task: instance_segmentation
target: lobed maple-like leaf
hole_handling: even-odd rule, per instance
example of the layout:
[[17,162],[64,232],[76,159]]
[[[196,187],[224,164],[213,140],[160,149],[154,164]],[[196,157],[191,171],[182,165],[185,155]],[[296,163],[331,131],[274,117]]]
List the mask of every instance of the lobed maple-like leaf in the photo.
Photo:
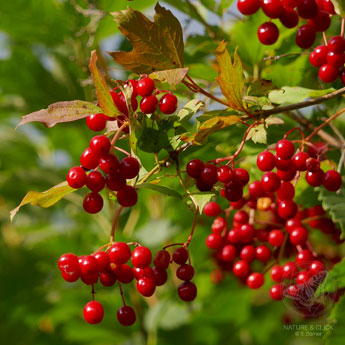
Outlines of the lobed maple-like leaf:
[[230,108],[237,110],[244,111],[245,108],[242,99],[242,90],[245,84],[245,80],[243,76],[243,72],[242,63],[236,50],[234,56],[234,62],[232,62],[231,57],[227,49],[226,44],[223,40],[217,48],[215,52],[216,58],[219,68],[219,74],[216,79],[219,85],[222,92],[225,97]]
[[137,74],[148,74],[155,71],[166,70],[177,68],[182,68],[184,65],[184,47],[182,27],[176,17],[168,10],[156,3],[155,10],[154,23],[140,12],[130,8],[120,11],[111,13],[118,25],[120,30],[133,46],[133,50],[129,52],[107,52],[112,56],[114,60],[125,68]]
[[180,83],[181,83],[187,74],[189,70],[190,69],[186,67],[184,68],[179,68],[167,70],[152,72],[149,76],[151,79],[160,81],[161,82],[165,82],[167,83],[173,88]]
[[102,109],[92,103],[84,101],[78,100],[69,101],[53,103],[46,109],[42,109],[38,111],[25,115],[19,123],[16,128],[27,123],[34,122],[40,122],[44,124],[47,128],[53,127],[55,124],[60,123],[73,121],[81,119],[93,114],[102,112]]

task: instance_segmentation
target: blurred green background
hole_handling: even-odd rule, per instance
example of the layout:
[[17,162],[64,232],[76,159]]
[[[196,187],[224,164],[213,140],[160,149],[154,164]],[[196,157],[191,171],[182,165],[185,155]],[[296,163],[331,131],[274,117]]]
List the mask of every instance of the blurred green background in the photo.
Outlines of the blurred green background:
[[[82,318],[82,309],[90,297],[90,289],[81,283],[67,284],[61,278],[55,262],[63,252],[73,252],[79,255],[90,253],[107,241],[111,224],[112,204],[106,205],[99,215],[87,215],[81,208],[84,192],[73,193],[48,210],[26,205],[18,214],[13,224],[9,223],[9,213],[29,190],[43,191],[65,179],[67,170],[79,161],[79,156],[92,136],[84,120],[58,125],[48,130],[39,123],[29,124],[14,130],[22,115],[43,108],[57,101],[79,99],[94,101],[94,92],[87,66],[91,50],[97,49],[101,58],[99,63],[114,79],[126,78],[128,74],[106,57],[105,50],[129,49],[129,44],[120,36],[109,12],[124,9],[128,6],[144,11],[149,16],[153,14],[154,1],[148,0],[125,1],[121,0],[76,1],[50,0],[13,0],[0,2],[0,250],[0,339],[2,344],[24,345],[133,344],[321,344],[321,337],[297,338],[293,331],[284,329],[283,322],[308,323],[292,314],[284,303],[270,302],[267,287],[253,293],[229,276],[219,285],[211,284],[210,273],[215,267],[203,242],[209,231],[210,220],[201,217],[191,247],[192,260],[196,268],[195,281],[198,287],[198,298],[191,304],[185,304],[178,299],[176,289],[178,283],[170,272],[169,283],[153,297],[145,300],[137,295],[133,286],[125,287],[125,294],[129,304],[137,309],[138,322],[132,327],[124,328],[116,321],[116,311],[121,305],[118,288],[96,288],[96,297],[105,307],[104,321],[96,326],[87,325]],[[237,16],[230,7],[232,1],[193,1],[194,9],[186,1],[171,1],[161,3],[171,7],[185,29],[186,49],[185,64],[191,67],[191,75],[200,78],[201,84],[210,85],[216,76],[210,62],[217,43],[212,37],[224,37],[231,42],[230,50],[240,43],[240,54],[246,69],[251,73],[259,68],[264,77],[272,78],[277,85],[313,85],[317,83],[314,71],[306,70],[307,57],[303,55],[293,60],[286,60],[273,65],[259,66],[267,50],[258,44],[255,35],[257,25],[262,19],[262,13],[250,18],[248,24],[234,20]],[[127,241],[136,240],[157,251],[166,243],[183,241],[187,238],[193,215],[186,206],[156,193],[141,191],[138,205],[131,210],[126,210],[120,220],[120,238]],[[243,128],[231,133],[222,132],[211,138],[208,146],[198,149],[198,156],[206,160],[234,151],[243,133]],[[290,31],[283,34],[284,48],[280,39],[272,49],[276,54],[293,50],[293,38]],[[252,164],[254,157],[263,146],[248,143],[244,152],[245,162],[255,176]],[[286,127],[269,132],[269,141],[273,141],[294,124],[287,120]],[[211,22],[213,30],[205,32],[203,18]],[[182,104],[187,98],[186,90],[180,90]],[[165,182],[177,188],[176,182]],[[189,157],[194,157],[193,150],[189,150]],[[200,17],[196,16],[195,7],[199,11]],[[323,324],[323,320],[311,321]]]

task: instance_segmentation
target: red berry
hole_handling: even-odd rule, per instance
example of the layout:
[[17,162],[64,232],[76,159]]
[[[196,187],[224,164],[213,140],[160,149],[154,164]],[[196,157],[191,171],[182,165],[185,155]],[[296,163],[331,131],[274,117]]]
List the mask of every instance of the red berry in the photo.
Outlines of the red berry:
[[121,265],[117,265],[113,270],[114,273],[119,282],[120,282],[124,284],[129,284],[134,278],[134,273],[132,268],[127,264],[123,264]]
[[103,206],[103,199],[101,195],[95,192],[90,192],[92,193],[88,193],[84,198],[83,203],[83,207],[85,211],[92,214],[97,213],[102,210]]
[[189,256],[187,249],[184,247],[180,247],[176,248],[173,254],[173,261],[178,264],[180,265],[185,264]]
[[287,279],[291,280],[295,278],[296,277],[298,273],[298,269],[295,262],[286,262],[288,263],[284,264],[282,269],[283,271],[282,279]]
[[262,0],[261,5],[262,10],[266,15],[268,17],[273,19],[279,17],[283,10],[283,6],[280,0]]
[[342,180],[341,176],[337,171],[333,170],[328,170],[323,176],[323,186],[328,190],[334,192],[340,189],[342,185]]
[[87,125],[90,130],[96,131],[100,131],[104,130],[106,126],[107,120],[110,120],[110,118],[104,114],[100,113],[96,114],[94,114],[87,117],[86,120]]
[[241,259],[246,261],[249,262],[253,261],[256,257],[256,250],[254,246],[252,245],[247,245],[243,247],[240,253],[240,257]]
[[110,262],[110,260],[107,252],[101,251],[94,253],[93,255],[95,258],[97,262],[97,267],[99,272],[102,272],[106,270]]
[[302,245],[306,242],[308,237],[308,233],[306,229],[302,227],[298,227],[291,231],[290,234],[289,238],[291,243],[296,246],[298,245]]
[[117,318],[120,324],[124,326],[130,326],[134,324],[136,320],[136,316],[135,312],[133,308],[129,306],[121,306],[117,312]]
[[344,53],[345,49],[345,39],[341,36],[333,36],[328,42],[328,49],[333,52],[337,54],[340,54]]
[[189,281],[193,278],[194,274],[194,269],[192,265],[187,264],[183,264],[177,269],[176,274],[177,278],[181,279],[179,280]]
[[321,185],[323,181],[323,179],[324,173],[322,169],[317,170],[319,171],[313,172],[309,172],[309,170],[306,174],[306,180],[310,186],[315,187],[317,187]]
[[128,185],[126,186],[117,192],[117,199],[119,203],[122,207],[130,207],[134,206],[137,202],[138,198],[136,190],[131,186]]
[[295,218],[291,219],[288,219],[285,224],[286,230],[290,233],[294,228],[299,227],[302,225],[299,219]]
[[289,28],[293,28],[297,26],[299,19],[298,15],[294,9],[292,8],[287,7],[283,7],[283,11],[281,13],[279,17],[280,22],[286,27]]
[[68,282],[74,282],[78,280],[81,274],[80,269],[78,258],[76,255],[69,253],[65,254],[64,254],[59,258],[58,262],[58,266],[61,271],[63,279]]
[[292,160],[290,159],[281,159],[280,157],[276,156],[275,157],[275,161],[277,170],[286,171],[287,171],[291,168]]
[[100,277],[100,281],[103,286],[110,287],[114,285],[116,281],[116,277],[114,273],[109,271],[104,271],[106,272],[101,272],[99,276]]
[[325,268],[324,264],[320,261],[316,260],[311,263],[308,269],[309,272],[311,277],[312,276],[321,273],[325,273]]
[[300,290],[299,286],[295,284],[292,284],[285,289],[284,294],[284,295],[288,295],[294,299],[297,299],[301,291]]
[[274,155],[270,152],[269,151],[265,151],[261,153],[260,153],[257,158],[257,164],[258,168],[262,171],[271,171],[275,166],[275,159]]
[[98,268],[97,261],[95,257],[91,255],[88,255],[83,257],[80,263],[80,268],[81,274],[85,275],[88,274],[92,273],[96,273],[98,272]]
[[145,297],[149,297],[152,296],[155,291],[156,286],[154,277],[147,276],[146,277],[140,278],[137,282],[136,287],[138,292]]
[[73,188],[78,189],[84,186],[86,182],[87,178],[85,171],[82,167],[75,166],[77,167],[72,167],[69,171],[66,179],[70,187]]
[[250,274],[247,278],[247,286],[252,289],[259,289],[264,283],[264,276],[260,273],[255,272],[255,273]]
[[306,162],[306,166],[308,171],[315,172],[319,170],[320,168],[320,162],[314,158],[308,158]]
[[161,286],[165,284],[168,278],[167,272],[166,270],[155,267],[154,266],[152,270],[153,274],[153,277],[155,281],[155,285],[157,286]]
[[211,233],[211,234],[207,236],[206,241],[206,246],[211,249],[219,249],[223,244],[223,239],[220,234],[216,233]]
[[130,85],[132,89],[132,94],[131,96],[133,97],[137,97],[138,95],[137,87],[138,85],[138,81],[133,79],[129,79],[124,86],[124,88],[126,88]]
[[281,282],[284,278],[283,279],[284,271],[282,267],[278,265],[274,265],[271,270],[271,279],[276,282]]
[[120,164],[118,159],[117,156],[109,153],[107,154],[105,154],[100,157],[99,164],[102,171],[108,174],[111,173],[116,172],[118,169]]
[[265,192],[275,192],[279,189],[281,182],[281,181],[277,174],[273,172],[267,172],[262,176],[261,183],[262,187]]
[[171,114],[175,112],[177,108],[178,101],[176,96],[172,94],[168,93],[162,97],[159,103],[159,107],[160,111],[164,114]]
[[287,200],[285,201],[280,201],[278,207],[278,213],[280,217],[286,220],[289,219],[293,218],[296,216],[298,209],[298,207],[296,203],[292,200]]
[[96,192],[102,191],[105,185],[105,180],[103,176],[100,172],[96,171],[92,171],[87,175],[86,184],[86,185],[91,191]]
[[97,283],[98,281],[99,273],[97,272],[89,272],[91,273],[83,274],[81,275],[81,279],[85,284],[89,285],[93,285]]
[[240,13],[241,13],[244,15],[251,15],[255,13],[259,10],[261,4],[260,0],[238,0],[237,3],[237,7]]
[[345,55],[344,53],[340,54],[336,54],[333,52],[329,51],[327,55],[326,62],[324,62],[325,64],[328,63],[336,67],[336,68],[340,68],[344,66],[345,60]]
[[169,267],[170,261],[170,255],[168,251],[164,250],[161,250],[157,252],[154,258],[153,262],[156,267],[162,269],[166,269]]
[[181,300],[189,302],[189,301],[193,301],[196,298],[197,294],[197,289],[196,285],[192,282],[188,281],[184,281],[186,282],[181,283],[178,288],[178,294]]
[[236,258],[236,249],[234,245],[228,244],[229,245],[225,245],[222,250],[221,255],[222,260],[226,262],[231,262],[235,260]]
[[243,191],[242,187],[241,187],[236,184],[232,182],[230,182],[230,183],[226,185],[225,192],[225,198],[231,202],[235,202],[241,200],[241,199],[243,195]]
[[150,249],[146,248],[148,247],[141,246],[137,246],[133,251],[131,256],[131,260],[134,267],[144,268],[150,265],[151,264],[152,256]]
[[202,170],[200,176],[201,179],[205,184],[210,185],[214,185],[218,180],[217,171],[217,167],[214,165],[210,164],[206,164]]
[[305,171],[307,170],[306,163],[307,159],[310,157],[308,153],[304,152],[297,152],[293,158],[293,163],[295,167],[298,171]]
[[204,207],[203,211],[204,215],[212,217],[216,217],[221,213],[221,209],[218,203],[216,202],[208,202]]
[[274,23],[270,22],[266,22],[262,24],[261,24],[258,29],[257,34],[260,42],[265,45],[270,45],[274,44],[277,40],[279,36],[279,32],[278,28]]
[[332,15],[335,15],[336,14],[333,3],[332,4],[332,0],[323,0],[322,6],[323,4],[323,9],[327,12]]
[[215,218],[211,227],[212,231],[212,232],[217,233],[221,233],[226,227],[226,223],[224,219],[225,218],[220,217],[216,217],[218,218]]
[[241,241],[241,234],[239,230],[240,229],[234,229],[230,230],[227,236],[227,238],[230,243],[237,243]]
[[253,181],[253,182],[249,184],[248,189],[250,197],[250,198],[255,199],[259,198],[263,196],[265,192],[262,186],[260,181]]
[[199,159],[193,159],[187,164],[186,169],[187,174],[191,177],[195,178],[199,178],[202,171],[204,167],[204,163]]
[[284,159],[290,159],[293,155],[295,151],[294,144],[290,141],[286,139],[281,139],[283,140],[278,141],[276,145],[276,154],[279,158]]
[[115,172],[113,173],[108,174],[105,181],[108,188],[113,191],[118,191],[126,187],[126,180],[119,172]]
[[111,145],[110,141],[107,137],[103,135],[98,135],[100,136],[96,136],[91,139],[89,146],[92,151],[99,155],[105,154],[109,152]]
[[338,77],[339,76],[339,72],[338,68],[331,64],[327,63],[327,64],[322,65],[319,70],[319,76],[322,81],[327,83],[331,83],[335,81]]
[[294,165],[291,165],[289,170],[285,171],[277,170],[277,175],[282,181],[286,181],[287,182],[293,180],[296,174],[296,167],[295,169]]
[[314,257],[311,251],[307,249],[305,249],[301,251],[296,255],[296,264],[301,268],[305,268],[309,267],[310,263],[314,260]]
[[150,96],[152,93],[154,89],[155,85],[153,80],[147,77],[138,81],[137,86],[137,91],[140,96],[145,97]]
[[240,210],[234,214],[233,221],[241,224],[245,224],[248,223],[249,219],[249,217],[248,213],[243,210]]
[[317,17],[318,13],[318,6],[316,1],[314,0],[301,0],[297,8],[299,16],[304,19],[311,19]]
[[[138,280],[143,277],[147,276],[151,276],[151,277],[155,278],[155,275],[153,270],[154,269],[149,266],[147,266],[147,267],[143,269],[144,268],[134,267],[133,270],[134,276],[136,280]],[[156,268],[158,269],[157,266]]]
[[233,170],[233,175],[232,182],[237,185],[241,187],[243,187],[248,184],[250,178],[247,170],[241,168],[237,168]]
[[227,166],[226,165],[219,167],[217,170],[218,181],[222,182],[223,183],[229,183],[232,179],[232,170]]
[[111,262],[117,265],[125,264],[130,258],[131,256],[131,252],[130,248],[126,243],[122,242],[115,242],[108,250],[108,254],[110,261]]
[[277,196],[279,200],[284,201],[288,200],[292,200],[295,194],[295,189],[293,185],[289,182],[284,182],[286,181],[282,182],[280,187],[277,192]]
[[307,49],[311,47],[314,43],[316,36],[316,32],[313,26],[309,25],[302,25],[298,30],[296,36],[296,45],[301,48],[303,49]]
[[321,67],[322,65],[327,63],[327,55],[329,51],[328,50],[327,46],[321,45],[319,46],[317,46],[309,56],[309,61],[313,66],[317,67]]
[[87,169],[93,169],[97,167],[99,163],[100,157],[100,155],[92,150],[92,149],[88,147],[89,148],[85,149],[80,158],[80,161],[81,165]]
[[133,157],[126,157],[120,161],[120,172],[123,177],[127,179],[131,179],[137,176],[139,172],[140,168],[140,167],[139,163],[137,159]]
[[283,299],[284,295],[284,286],[281,284],[276,284],[272,286],[270,290],[270,295],[271,299],[276,300],[278,301]]
[[311,25],[313,25],[316,31],[319,32],[323,32],[327,30],[330,27],[331,21],[329,14],[325,11],[319,9],[318,14],[315,18],[311,19],[308,20],[308,24]]
[[256,249],[256,257],[259,261],[266,262],[271,258],[271,253],[272,255],[270,248],[263,244],[261,245],[259,245]]
[[104,314],[104,311],[103,307],[101,303],[97,301],[91,301],[86,304],[83,310],[83,314],[85,321],[89,323],[90,324],[97,324],[101,322],[103,318]]
[[255,232],[255,230],[253,226],[249,224],[243,224],[242,226],[241,224],[240,230],[239,228],[241,241],[243,243],[250,243],[253,239]]
[[284,233],[280,230],[271,230],[268,236],[268,242],[273,246],[280,246],[283,244],[284,238]]
[[302,285],[303,285],[307,284],[310,278],[310,276],[308,272],[309,271],[304,270],[304,271],[299,272],[296,278],[296,283]]
[[145,114],[149,114],[153,113],[156,109],[158,104],[158,101],[156,97],[157,96],[151,95],[142,99],[140,103],[140,110]]
[[241,278],[245,278],[249,275],[250,271],[250,267],[247,261],[243,260],[238,260],[233,266],[233,271],[234,275]]

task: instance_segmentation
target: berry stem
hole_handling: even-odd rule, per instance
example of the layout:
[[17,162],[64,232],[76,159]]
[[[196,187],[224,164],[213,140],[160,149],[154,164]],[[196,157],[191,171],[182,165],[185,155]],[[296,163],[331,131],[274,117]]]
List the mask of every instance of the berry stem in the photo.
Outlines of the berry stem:
[[323,32],[323,38],[325,47],[326,46],[328,45],[327,38],[325,32]]
[[96,300],[95,299],[94,297],[95,295],[95,291],[94,284],[92,284],[92,288],[91,292],[92,296],[92,301]]
[[182,246],[185,244],[183,243],[172,243],[174,244],[170,244],[168,245],[163,247],[163,251],[164,250],[167,248],[174,246]]
[[291,133],[296,130],[299,131],[300,134],[302,138],[303,141],[304,139],[304,134],[300,127],[296,127],[290,130],[284,135],[284,139],[286,139],[290,133]]
[[[184,246],[188,248],[189,245],[193,237],[194,232],[197,220],[198,212],[198,207],[197,207],[194,212],[194,215],[193,222],[190,234],[187,240],[184,244]],[[189,257],[189,264],[190,262],[190,255]]]
[[111,146],[114,146],[115,143],[121,134],[123,130],[127,125],[128,127],[128,123],[127,121],[123,123],[114,136],[111,142]]
[[124,295],[122,287],[120,282],[118,280],[118,284],[120,292],[120,293],[123,303],[124,306],[126,306]]
[[341,31],[340,36],[343,37],[344,37],[345,22],[345,18],[343,16],[341,24]]
[[114,243],[115,233],[118,221],[120,215],[122,210],[123,210],[123,206],[119,207],[114,217],[112,224],[111,232],[110,237],[110,243],[112,244]]
[[113,149],[118,151],[128,156],[131,156],[131,154],[125,150],[119,147],[115,146],[113,146]]
[[91,254],[93,255],[100,251],[102,251],[102,250],[111,246],[111,243],[106,243],[108,244],[105,244],[99,248],[93,253]]

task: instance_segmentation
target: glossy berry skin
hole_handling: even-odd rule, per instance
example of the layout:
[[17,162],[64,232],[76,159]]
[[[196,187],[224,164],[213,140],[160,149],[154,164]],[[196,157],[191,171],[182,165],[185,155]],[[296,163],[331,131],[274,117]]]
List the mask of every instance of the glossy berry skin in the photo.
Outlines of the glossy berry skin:
[[192,282],[188,281],[184,281],[186,282],[181,283],[178,288],[178,294],[181,300],[188,302],[192,301],[196,298],[197,294],[197,289],[196,285]]
[[210,249],[219,249],[223,244],[223,239],[220,234],[216,233],[211,233],[211,234],[207,236],[206,241],[206,246]]
[[315,259],[311,251],[307,249],[305,249],[301,251],[296,255],[296,264],[301,268],[308,268],[311,262]]
[[270,259],[272,254],[270,249],[266,245],[262,244],[264,245],[259,245],[256,249],[256,259],[260,260],[258,261],[266,262]]
[[317,170],[319,171],[313,172],[307,172],[305,177],[308,184],[313,187],[317,187],[321,185],[323,183],[323,179],[324,173],[322,169]]
[[149,78],[144,78],[140,80],[139,80],[136,88],[139,95],[143,97],[147,97],[151,95],[154,89],[155,85],[153,80]]
[[288,262],[284,264],[282,270],[283,268],[283,273],[282,278],[285,279],[289,279],[289,280],[293,279],[297,276],[298,272],[298,269],[295,263],[296,262]]
[[154,265],[158,268],[167,270],[166,269],[169,267],[170,261],[170,255],[168,251],[164,250],[161,250],[156,253],[156,254],[153,261]]
[[136,190],[131,186],[128,185],[126,186],[117,192],[117,199],[119,203],[122,207],[130,207],[134,206],[137,202],[138,198]]
[[268,236],[268,242],[273,246],[280,246],[283,244],[284,238],[284,233],[280,230],[271,230]]
[[122,189],[126,186],[126,179],[120,173],[116,172],[114,173],[112,173],[108,174],[105,180],[107,186],[110,190],[114,191],[118,191]]
[[327,55],[329,51],[327,46],[323,45],[318,45],[309,56],[309,62],[315,67],[321,67],[322,65],[327,63]]
[[178,101],[176,96],[172,94],[168,93],[162,97],[159,103],[159,107],[160,111],[164,114],[171,114],[175,112],[177,108]]
[[241,240],[241,235],[239,229],[233,229],[231,230],[230,230],[227,236],[227,240],[231,243],[236,244],[234,243],[239,243]]
[[78,189],[84,186],[86,182],[87,178],[87,176],[84,169],[81,167],[75,166],[77,167],[72,167],[69,171],[66,179],[70,187],[77,189]]
[[276,192],[279,188],[281,184],[281,181],[277,174],[273,172],[267,172],[262,176],[261,183],[262,187],[265,192]]
[[156,286],[161,286],[165,284],[168,278],[168,275],[166,270],[155,267],[153,267],[152,271]]
[[275,163],[277,170],[286,171],[288,171],[290,169],[292,162],[292,160],[290,159],[281,159],[280,157],[276,156],[275,157]]
[[272,268],[271,273],[271,279],[276,282],[282,282],[283,278],[284,272],[282,267],[278,265],[274,265]]
[[299,16],[304,19],[311,19],[317,17],[318,13],[318,6],[315,0],[301,0],[297,8]]
[[230,244],[228,244],[224,246],[221,252],[221,259],[226,262],[233,262],[236,258],[236,247]]
[[120,172],[123,177],[127,179],[131,179],[137,176],[139,172],[140,168],[140,165],[137,159],[133,157],[126,157],[120,161]]
[[290,242],[294,245],[302,245],[306,242],[308,237],[308,233],[306,229],[302,227],[298,227],[291,231],[290,234],[289,238]]
[[131,256],[131,252],[130,248],[126,243],[122,242],[115,242],[108,250],[108,254],[110,262],[115,264],[118,265],[124,264],[129,260]]
[[296,174],[296,170],[294,166],[295,165],[291,165],[289,170],[285,171],[277,170],[277,175],[280,179],[280,180],[288,182],[294,179],[294,178]]
[[272,286],[270,290],[270,296],[272,300],[274,300],[278,301],[283,299],[284,295],[284,286],[281,284],[276,284]]
[[216,217],[221,213],[221,209],[218,203],[213,201],[206,203],[203,210],[204,215],[211,217]]
[[100,131],[104,130],[106,126],[107,120],[109,120],[109,117],[104,114],[100,113],[96,114],[94,114],[87,117],[86,120],[87,125],[90,130],[95,131]]
[[102,210],[103,206],[103,199],[101,195],[95,192],[90,192],[92,193],[88,193],[84,198],[83,203],[83,207],[86,212],[93,214],[97,213]]
[[319,70],[319,77],[323,82],[328,83],[334,82],[338,77],[339,76],[339,72],[338,68],[331,64],[327,63],[327,64],[322,65]]
[[111,173],[116,172],[118,169],[120,164],[118,159],[117,156],[109,153],[101,156],[99,160],[99,164],[102,171],[108,174]]
[[212,232],[217,233],[221,233],[226,227],[226,223],[224,218],[222,217],[219,217],[215,218],[211,227]]
[[86,186],[93,192],[99,192],[104,189],[105,184],[105,180],[103,176],[100,172],[96,171],[91,171],[87,176],[86,182]]
[[273,19],[279,17],[283,10],[283,6],[280,0],[262,0],[261,5],[262,10],[265,14],[268,17]]
[[240,253],[240,257],[241,259],[246,261],[249,262],[253,261],[256,257],[256,250],[254,246],[252,245],[247,245],[243,247]]
[[264,194],[265,193],[260,181],[253,181],[253,182],[249,184],[248,189],[250,197],[250,198],[255,199],[262,197]]
[[121,264],[123,265],[118,265],[114,268],[112,270],[116,277],[119,282],[125,284],[129,284],[134,278],[134,273],[132,267],[127,264]]
[[306,285],[308,282],[310,278],[310,276],[307,270],[304,270],[300,272],[299,273],[296,278],[296,283],[300,285]]
[[260,273],[255,272],[255,273],[250,274],[247,278],[246,282],[248,287],[252,289],[259,289],[264,283],[264,276]]
[[117,318],[120,324],[124,326],[130,326],[134,324],[136,320],[136,316],[135,312],[133,308],[129,306],[121,306],[117,312]]
[[257,164],[258,168],[262,171],[271,171],[275,166],[275,159],[274,155],[270,152],[269,151],[265,151],[261,153],[260,153],[257,158]]
[[295,154],[293,158],[293,163],[295,167],[298,171],[306,171],[307,169],[306,163],[307,159],[311,156],[306,152],[299,152]]
[[83,310],[83,315],[86,322],[90,324],[97,324],[101,322],[103,318],[104,314],[104,310],[102,305],[100,302],[96,301],[91,301],[86,304]]
[[238,0],[237,3],[237,7],[240,13],[244,15],[251,15],[255,13],[259,10],[260,6],[260,0]]
[[323,0],[323,9],[330,14],[334,15],[336,14],[333,3],[332,4],[332,0]]
[[80,268],[81,274],[84,275],[91,273],[97,273],[98,271],[98,266],[97,261],[95,257],[91,255],[87,255],[82,258],[79,264]]
[[95,258],[97,262],[97,268],[99,272],[102,272],[106,270],[110,262],[110,260],[107,252],[101,251],[94,253],[93,255]]
[[233,175],[232,182],[237,185],[241,187],[243,187],[248,184],[250,178],[247,170],[241,168],[237,168],[233,170]]
[[279,158],[284,159],[290,159],[293,155],[295,151],[294,144],[290,141],[286,139],[282,139],[278,141],[276,145],[276,154]]
[[145,297],[149,297],[152,296],[155,291],[156,286],[154,278],[149,276],[145,276],[147,277],[140,278],[137,282],[136,287],[138,292]]
[[85,149],[80,158],[80,163],[84,168],[89,169],[94,169],[98,166],[100,157],[100,155],[95,152],[90,148],[89,147]]
[[284,7],[279,17],[280,22],[286,27],[289,28],[293,28],[297,26],[298,24],[299,19],[298,15],[294,9],[293,8],[285,7]]
[[137,246],[133,251],[131,256],[131,260],[134,267],[145,268],[151,264],[152,256],[150,249],[146,247],[142,246]]
[[217,169],[217,173],[218,181],[224,183],[229,183],[232,179],[232,171],[228,166],[224,165],[225,166],[222,166]]
[[295,189],[293,185],[289,182],[283,181],[285,182],[282,182],[280,187],[277,192],[277,196],[280,201],[292,200],[295,194]]
[[274,44],[277,40],[279,36],[279,32],[278,28],[274,23],[270,22],[266,22],[262,24],[261,24],[258,29],[257,34],[260,42],[265,45],[270,45]]
[[241,211],[236,212],[233,217],[233,222],[240,223],[240,224],[244,224],[248,223],[249,219],[249,216],[247,212],[243,210],[239,210]]
[[194,270],[193,266],[188,264],[184,264],[179,267],[176,272],[176,275],[178,279],[186,281],[190,281],[193,278],[194,274]]
[[105,154],[109,152],[111,145],[110,141],[107,137],[103,135],[99,135],[92,138],[90,141],[89,147],[90,147],[92,151],[99,155]]
[[106,287],[110,287],[114,285],[117,279],[114,273],[109,271],[104,271],[106,272],[101,272],[99,275],[100,281],[102,285]]
[[157,96],[151,95],[142,99],[140,103],[140,110],[145,114],[149,114],[153,113],[156,109],[158,104],[158,101],[156,97]]
[[306,162],[306,166],[308,171],[315,172],[319,170],[320,168],[320,162],[314,158],[308,158]]
[[249,224],[243,224],[242,226],[241,224],[240,230],[239,228],[241,241],[243,243],[250,243],[253,239],[255,232],[255,230],[253,226]]
[[79,258],[75,255],[70,253],[66,253],[61,256],[58,261],[58,266],[61,271],[62,276],[65,281],[70,282],[74,282],[78,280],[81,274],[78,259]]
[[293,218],[296,216],[298,209],[298,207],[296,203],[292,200],[287,200],[279,202],[278,209],[278,213],[281,218],[286,220],[289,219]]
[[345,55],[343,54],[336,54],[333,52],[329,51],[327,55],[327,61],[324,63],[328,63],[338,68],[340,68],[344,66],[345,60]]
[[203,170],[204,166],[204,163],[199,159],[194,159],[190,161],[189,161],[187,165],[186,166],[186,171],[189,176],[193,178],[199,178],[202,170]]
[[342,184],[342,180],[341,176],[337,171],[333,170],[328,170],[323,176],[323,186],[328,190],[334,192],[340,189]]
[[298,30],[297,32],[295,41],[297,46],[303,49],[307,49],[311,47],[314,43],[316,36],[316,32],[313,26],[309,25],[302,25]]
[[328,13],[326,11],[320,10],[319,9],[318,14],[315,18],[311,19],[308,20],[308,25],[312,25],[315,29],[315,31],[319,32],[323,32],[327,30],[330,26],[331,22],[331,20]]
[[250,273],[250,267],[247,261],[243,260],[238,260],[233,266],[233,271],[234,275],[240,278],[246,278]]
[[205,165],[201,172],[200,177],[202,181],[208,185],[214,185],[218,180],[217,172],[217,168],[216,166],[211,164],[206,164],[208,165]]
[[189,256],[187,249],[184,247],[180,247],[176,248],[173,254],[173,261],[178,264],[181,265],[185,264]]
[[345,40],[343,37],[339,36],[333,36],[328,42],[328,49],[333,52],[337,54],[341,54],[344,53],[345,49]]
[[317,275],[315,274],[325,273],[325,267],[323,263],[321,261],[315,260],[310,265],[308,269],[310,276]]

